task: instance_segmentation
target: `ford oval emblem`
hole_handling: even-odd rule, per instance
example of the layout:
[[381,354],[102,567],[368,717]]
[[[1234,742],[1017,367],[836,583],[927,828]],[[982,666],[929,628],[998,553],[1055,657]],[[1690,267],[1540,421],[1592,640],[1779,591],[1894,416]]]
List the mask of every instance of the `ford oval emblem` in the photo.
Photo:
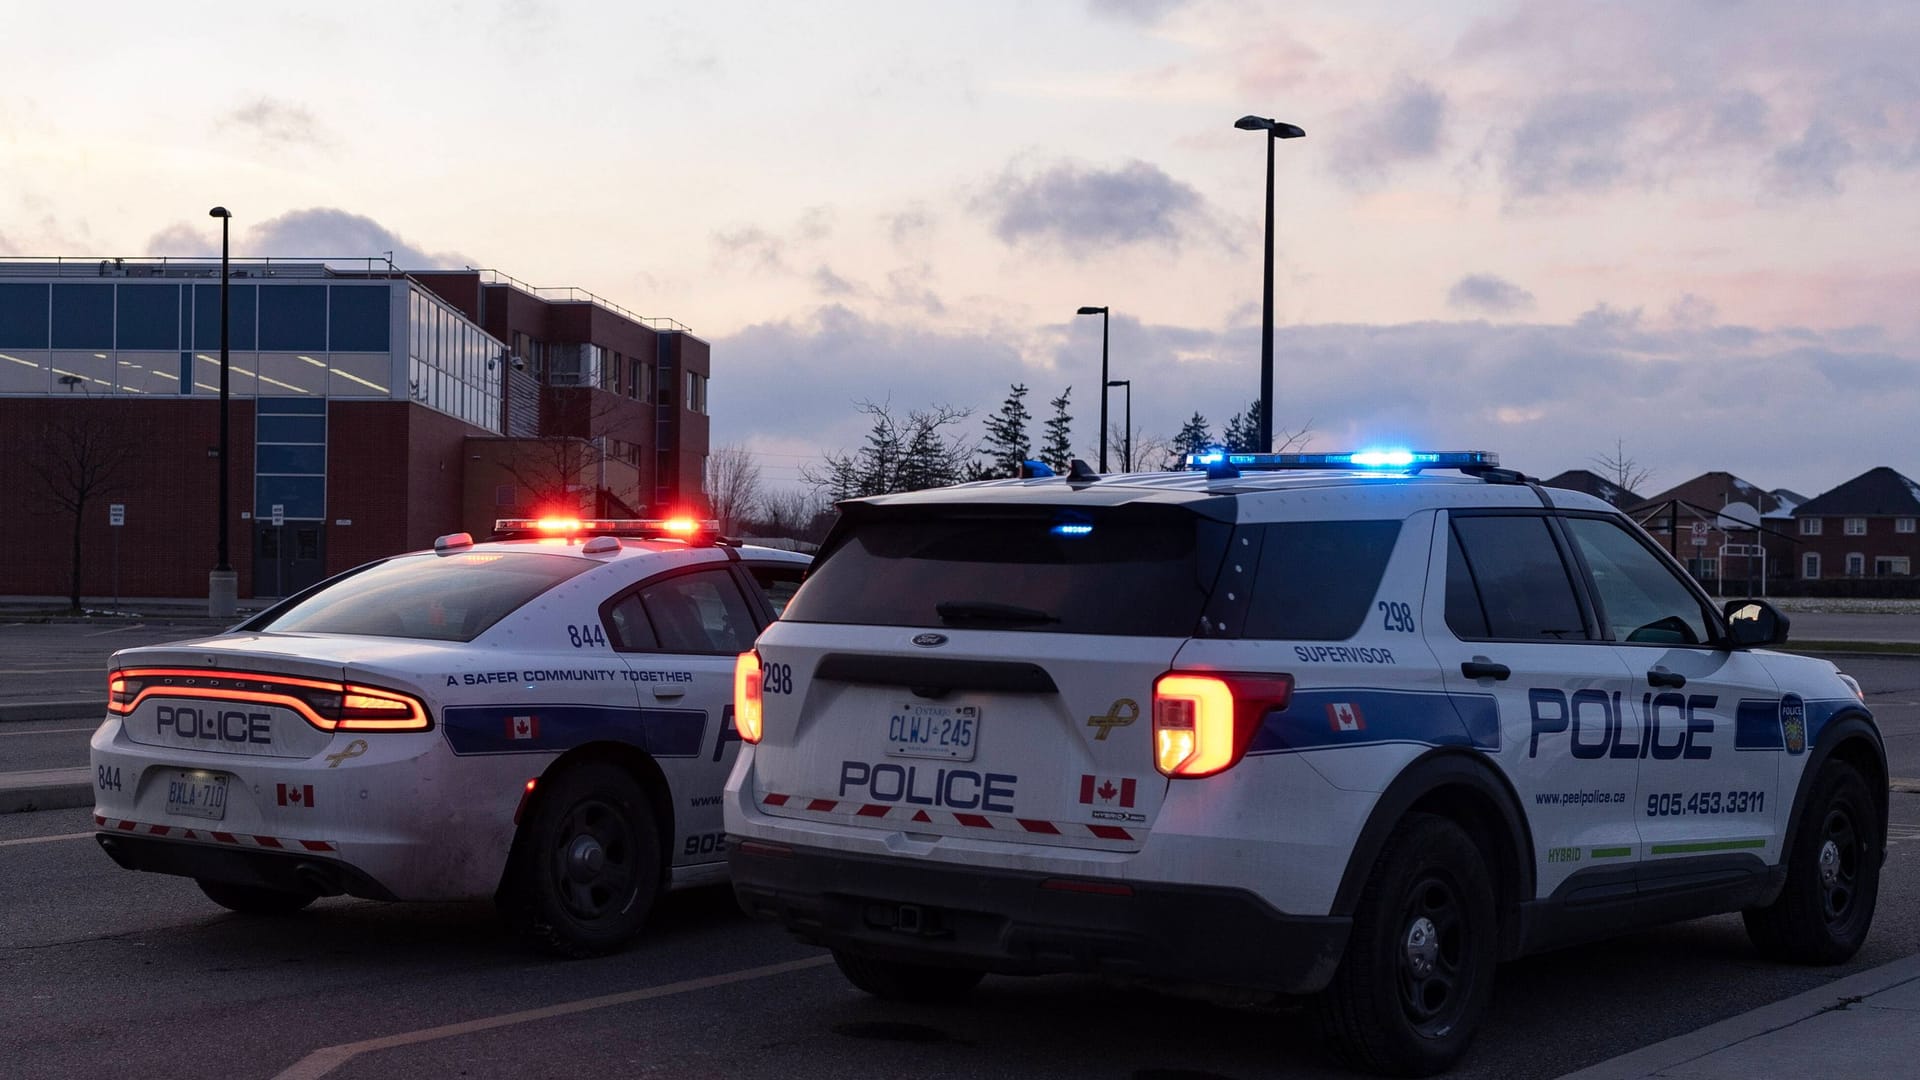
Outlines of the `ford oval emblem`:
[[917,646],[930,648],[944,645],[948,640],[947,636],[943,634],[930,632],[917,635],[912,638],[912,643]]

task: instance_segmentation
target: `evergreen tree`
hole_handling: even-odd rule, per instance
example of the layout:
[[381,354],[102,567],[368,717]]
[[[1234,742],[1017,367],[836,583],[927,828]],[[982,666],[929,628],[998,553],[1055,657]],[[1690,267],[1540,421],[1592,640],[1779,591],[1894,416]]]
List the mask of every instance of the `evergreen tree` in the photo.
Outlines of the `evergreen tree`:
[[1050,404],[1054,411],[1053,416],[1046,422],[1046,437],[1038,458],[1051,467],[1055,472],[1063,475],[1068,471],[1071,458],[1070,431],[1071,419],[1067,412],[1071,389],[1070,385],[1057,397],[1051,400]]
[[969,411],[945,406],[910,412],[904,422],[895,419],[887,405],[861,401],[858,409],[874,418],[866,444],[855,453],[826,453],[820,463],[802,466],[802,474],[807,482],[836,501],[952,484],[963,478],[976,449],[966,440],[949,440],[943,430],[970,415]]
[[1187,455],[1199,453],[1213,443],[1207,419],[1196,411],[1175,436],[1172,443],[1169,467],[1176,469],[1185,468]]
[[1262,414],[1261,402],[1256,399],[1244,413],[1237,413],[1228,421],[1223,434],[1223,441],[1228,450],[1236,452],[1265,452],[1270,448],[1259,445]]
[[980,452],[985,459],[980,478],[1010,478],[1018,475],[1020,464],[1029,456],[1026,423],[1032,418],[1022,400],[1029,390],[1025,385],[1015,383],[999,412],[985,420],[986,434]]

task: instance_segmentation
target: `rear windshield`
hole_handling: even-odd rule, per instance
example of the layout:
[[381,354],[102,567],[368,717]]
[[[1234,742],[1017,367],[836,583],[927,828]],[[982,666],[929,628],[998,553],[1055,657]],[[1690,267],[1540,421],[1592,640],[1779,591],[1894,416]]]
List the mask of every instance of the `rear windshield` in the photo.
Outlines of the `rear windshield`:
[[1186,636],[1194,634],[1221,559],[1230,526],[1172,507],[1117,507],[1065,511],[1057,508],[876,512],[848,521],[782,614],[786,621],[844,624],[976,628],[1040,632],[1137,636]]
[[251,629],[276,631],[346,634],[467,642],[539,594],[595,564],[585,559],[538,553],[474,552],[454,555],[408,555],[390,560],[342,578]]

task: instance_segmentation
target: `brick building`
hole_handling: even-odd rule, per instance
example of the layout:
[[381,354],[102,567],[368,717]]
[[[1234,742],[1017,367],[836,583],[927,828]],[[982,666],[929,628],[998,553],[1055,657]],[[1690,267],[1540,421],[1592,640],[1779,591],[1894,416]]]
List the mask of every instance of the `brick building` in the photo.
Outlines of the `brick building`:
[[1780,495],[1723,470],[1702,474],[1634,504],[1622,505],[1658,542],[1667,547],[1709,589],[1719,590],[1723,582],[1736,591],[1763,592],[1763,566],[1765,580],[1785,579],[1792,575],[1796,542],[1785,516],[1790,503]]
[[[276,597],[373,558],[428,545],[437,534],[465,530],[484,535],[496,517],[553,511],[630,515],[699,510],[708,434],[704,391],[711,372],[708,346],[677,322],[642,318],[581,290],[539,290],[491,272],[350,271],[311,262],[234,260],[229,289],[229,546],[241,597]],[[220,265],[203,261],[28,260],[0,263],[0,480],[24,528],[11,530],[0,566],[0,595],[65,595],[78,556],[80,594],[203,597],[216,556]],[[109,506],[123,507],[123,525],[109,525]]]
[[1797,506],[1792,513],[1801,550],[1795,568],[1798,577],[1808,581],[1835,578],[1908,578],[1920,562],[1920,532],[1916,532],[1916,522],[1920,522],[1920,485],[1890,467],[1879,466]]

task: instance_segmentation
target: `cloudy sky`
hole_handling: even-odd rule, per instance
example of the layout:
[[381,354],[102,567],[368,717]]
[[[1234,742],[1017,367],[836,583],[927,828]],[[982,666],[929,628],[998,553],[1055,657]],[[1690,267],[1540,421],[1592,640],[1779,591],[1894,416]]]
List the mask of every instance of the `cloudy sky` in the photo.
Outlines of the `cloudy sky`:
[[856,400],[994,409],[1015,380],[1032,386],[1034,407],[1071,385],[1078,444],[1096,440],[1100,319],[1073,316],[1080,304],[1112,307],[1112,377],[1133,379],[1135,425],[1165,437],[1197,410],[1218,426],[1258,394],[1263,137],[1231,127],[1247,112],[1304,126],[1277,154],[1277,420],[1327,450],[1387,442],[1497,449],[1507,463],[1546,476],[1622,445],[1666,486],[1713,467],[1813,494],[1880,463],[1920,477],[1920,64],[1920,7],[1897,3],[1647,3],[1125,0],[928,3],[494,3],[164,4],[12,0],[8,90],[0,102],[0,255],[196,255],[218,246],[208,205],[233,208],[239,256],[394,256],[404,265],[490,266],[537,285],[581,285],[638,312],[676,317],[713,343],[715,441],[745,443],[775,482],[864,434]]

